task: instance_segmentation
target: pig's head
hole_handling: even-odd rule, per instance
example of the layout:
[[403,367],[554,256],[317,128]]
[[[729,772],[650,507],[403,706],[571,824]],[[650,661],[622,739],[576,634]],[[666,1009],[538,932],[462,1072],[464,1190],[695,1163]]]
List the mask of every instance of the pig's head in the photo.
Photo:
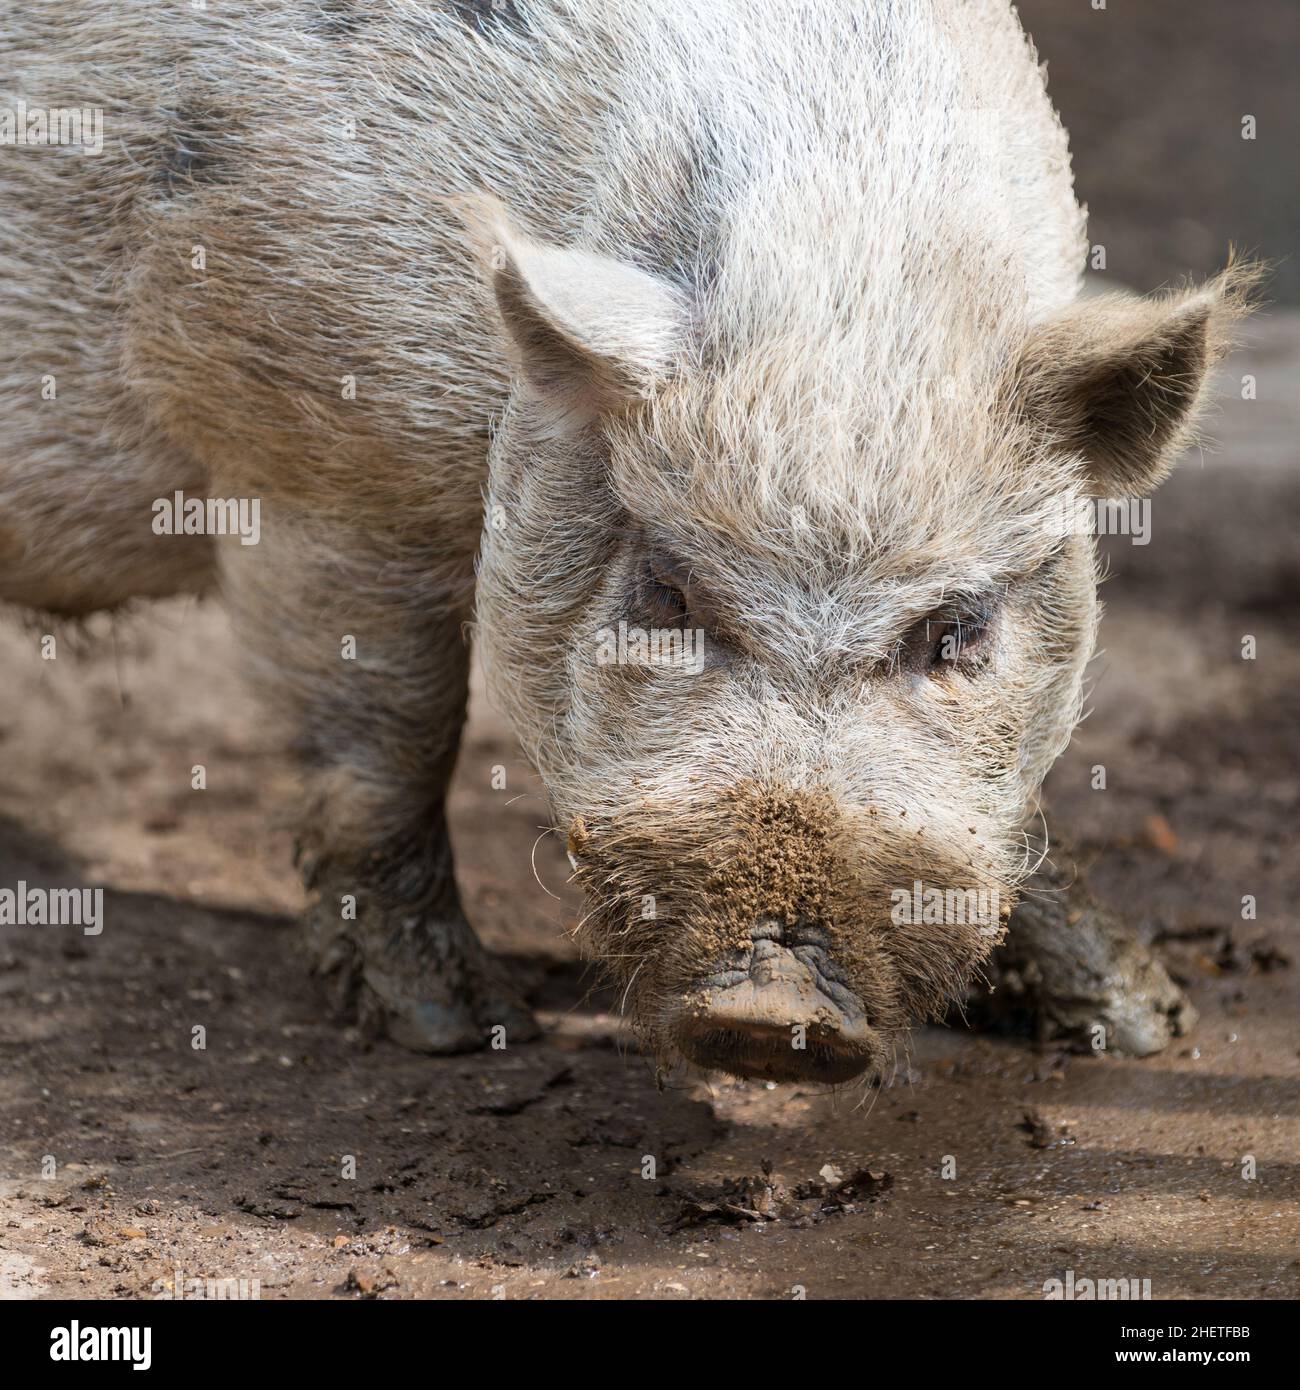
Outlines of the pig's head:
[[726,277],[694,290],[594,253],[539,245],[487,204],[471,216],[514,358],[515,388],[493,448],[479,584],[479,635],[495,697],[507,710],[545,782],[588,904],[579,937],[620,986],[626,1007],[657,1053],[744,1075],[836,1082],[880,1067],[907,1021],[942,1014],[1001,937],[1017,889],[1044,847],[1027,828],[1041,781],[1075,726],[1097,618],[1094,540],[1060,523],[1081,498],[1141,496],[1159,481],[1188,437],[1207,374],[1239,305],[1239,277],[1153,302],[1113,298],[1075,304],[1037,322],[1020,296],[999,305],[1000,281],[967,265],[961,294],[899,283],[865,323],[832,298],[812,324],[785,299]]

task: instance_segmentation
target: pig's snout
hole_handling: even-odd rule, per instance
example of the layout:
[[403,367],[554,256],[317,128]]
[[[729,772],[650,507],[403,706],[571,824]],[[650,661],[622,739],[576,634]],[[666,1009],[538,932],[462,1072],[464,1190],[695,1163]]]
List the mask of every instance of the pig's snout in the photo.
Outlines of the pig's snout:
[[678,1050],[693,1063],[739,1076],[781,1081],[844,1083],[876,1063],[881,1043],[855,994],[840,981],[818,936],[787,932],[780,924],[769,922],[755,928],[749,945],[732,954],[725,967],[694,985],[671,1010],[667,1029]]

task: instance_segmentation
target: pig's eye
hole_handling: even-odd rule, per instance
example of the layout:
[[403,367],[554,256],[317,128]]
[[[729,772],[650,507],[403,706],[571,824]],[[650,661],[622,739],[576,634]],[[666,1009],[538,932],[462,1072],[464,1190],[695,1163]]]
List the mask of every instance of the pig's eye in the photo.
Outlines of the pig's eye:
[[984,604],[967,607],[945,609],[932,614],[914,627],[902,644],[901,663],[905,669],[918,673],[941,674],[978,655],[987,638],[992,621],[992,609]]
[[645,569],[642,586],[645,607],[652,626],[661,628],[684,627],[689,619],[689,608],[683,584],[675,574],[653,561],[648,561]]

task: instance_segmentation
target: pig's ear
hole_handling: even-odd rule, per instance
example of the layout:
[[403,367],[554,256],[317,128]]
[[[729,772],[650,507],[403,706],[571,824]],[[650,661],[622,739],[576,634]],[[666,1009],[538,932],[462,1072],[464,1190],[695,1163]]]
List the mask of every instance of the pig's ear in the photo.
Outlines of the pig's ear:
[[664,281],[631,266],[595,253],[537,243],[514,228],[500,203],[488,197],[457,198],[452,204],[469,232],[511,342],[517,367],[530,389],[544,433],[557,434],[577,431],[652,396],[671,376],[682,355],[687,335],[688,310],[685,298]]
[[1083,456],[1096,497],[1144,496],[1164,479],[1180,451],[1190,442],[1211,369],[1231,345],[1232,325],[1250,309],[1250,293],[1263,274],[1260,267],[1238,264],[1200,288],[1150,300],[1116,294],[1079,302],[1063,315],[1036,328],[1017,363],[1012,390],[1016,409],[1058,447]]

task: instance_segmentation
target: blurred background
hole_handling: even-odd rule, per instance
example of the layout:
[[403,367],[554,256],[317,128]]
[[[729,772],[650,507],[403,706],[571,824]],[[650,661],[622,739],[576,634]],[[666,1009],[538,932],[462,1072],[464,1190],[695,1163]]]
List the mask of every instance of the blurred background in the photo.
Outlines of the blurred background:
[[[1278,305],[1300,302],[1300,268],[1294,255],[1300,218],[1300,84],[1295,73],[1300,50],[1300,5],[1294,0],[1021,0],[1018,11],[1048,67],[1048,90],[1070,133],[1078,196],[1090,209],[1090,240],[1107,248],[1107,273],[1142,293],[1190,273],[1201,276],[1222,266],[1229,242],[1279,263],[1268,294]],[[1242,121],[1255,116],[1256,139],[1242,139]]]

